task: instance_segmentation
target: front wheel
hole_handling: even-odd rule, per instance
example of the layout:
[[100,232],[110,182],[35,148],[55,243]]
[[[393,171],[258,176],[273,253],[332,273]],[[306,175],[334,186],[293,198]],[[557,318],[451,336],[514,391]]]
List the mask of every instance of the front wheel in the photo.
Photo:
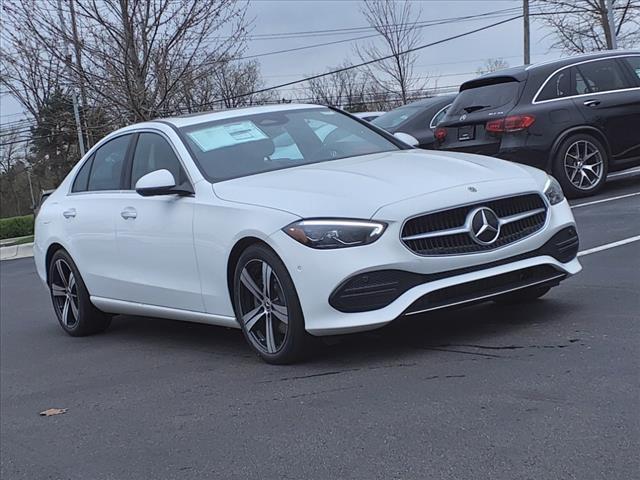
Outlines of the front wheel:
[[305,353],[311,337],[305,330],[303,314],[293,282],[285,266],[275,253],[264,245],[252,245],[245,250],[240,257],[234,273],[234,306],[237,319],[250,346],[264,361],[274,364],[289,364],[301,359]]
[[553,173],[560,183],[567,198],[576,198],[595,194],[605,183],[608,170],[608,157],[607,152],[603,144],[593,136],[585,134],[571,135],[562,142],[554,160]]

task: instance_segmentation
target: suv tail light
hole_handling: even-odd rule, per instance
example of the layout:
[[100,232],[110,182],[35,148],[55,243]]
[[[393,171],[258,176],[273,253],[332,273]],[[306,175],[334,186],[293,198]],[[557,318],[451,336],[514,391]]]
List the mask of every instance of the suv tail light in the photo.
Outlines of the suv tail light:
[[444,141],[447,135],[447,129],[443,127],[437,127],[434,133],[435,138],[440,142]]
[[488,121],[485,126],[485,131],[492,133],[507,133],[516,132],[528,129],[535,121],[535,117],[532,115],[513,115],[508,117]]

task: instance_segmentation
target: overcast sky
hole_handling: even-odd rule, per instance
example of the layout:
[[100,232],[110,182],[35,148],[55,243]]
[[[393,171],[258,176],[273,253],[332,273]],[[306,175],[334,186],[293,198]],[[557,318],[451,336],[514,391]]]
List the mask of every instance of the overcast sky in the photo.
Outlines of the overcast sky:
[[[482,32],[419,51],[416,63],[416,74],[433,77],[429,86],[456,85],[474,76],[475,72],[485,59],[501,57],[511,65],[522,64],[523,46],[522,19],[517,20]],[[360,10],[361,2],[354,0],[252,0],[249,9],[249,18],[254,18],[252,35],[346,28],[367,26]],[[259,57],[265,82],[268,86],[298,79],[308,74],[319,73],[348,59],[354,62],[358,60],[354,52],[354,44],[373,41],[367,39],[269,56]],[[415,11],[423,10],[418,20],[426,21],[471,15],[511,8],[521,8],[522,0],[423,0],[413,2]],[[279,50],[363,36],[371,32],[359,32],[340,35],[282,40],[250,40],[246,55],[256,55]],[[508,18],[504,17],[466,21],[421,29],[421,44],[429,43]],[[560,57],[560,53],[550,49],[551,40],[540,24],[534,21],[532,25],[531,53],[533,62]],[[20,119],[21,108],[8,96],[2,95],[0,107],[2,123]]]

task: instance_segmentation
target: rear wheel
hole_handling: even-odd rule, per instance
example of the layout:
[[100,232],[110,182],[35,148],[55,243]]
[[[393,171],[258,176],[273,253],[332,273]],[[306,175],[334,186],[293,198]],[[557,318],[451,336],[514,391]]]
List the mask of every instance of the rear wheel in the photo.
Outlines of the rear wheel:
[[545,295],[552,287],[532,287],[526,288],[497,297],[493,300],[499,304],[513,304],[529,302],[533,301]]
[[600,141],[588,134],[580,134],[570,136],[562,142],[555,159],[553,169],[554,175],[561,184],[565,194],[571,198],[581,197],[595,194],[604,185],[608,170],[608,157],[606,149]]
[[311,336],[305,331],[304,320],[299,300],[289,273],[283,263],[273,251],[262,245],[252,245],[245,250],[240,257],[234,274],[234,306],[237,319],[250,346],[266,362],[276,364],[285,364],[294,362],[302,358]]
[[110,325],[111,317],[97,309],[90,301],[90,297],[82,278],[75,264],[68,253],[63,250],[58,250],[52,257],[49,267],[49,287],[54,309],[60,324],[64,331],[72,336],[85,336],[103,331]]

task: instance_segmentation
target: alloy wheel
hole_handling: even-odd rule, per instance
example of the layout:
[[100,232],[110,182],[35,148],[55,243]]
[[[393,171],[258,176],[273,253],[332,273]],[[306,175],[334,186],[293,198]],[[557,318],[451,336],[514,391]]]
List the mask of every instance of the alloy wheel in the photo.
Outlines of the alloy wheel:
[[578,140],[570,145],[566,152],[564,159],[564,167],[566,176],[573,186],[581,190],[589,190],[595,187],[601,180],[604,173],[604,163],[602,154],[597,146],[587,140]]
[[50,288],[56,310],[61,321],[65,327],[72,329],[77,325],[79,317],[78,290],[77,283],[73,271],[67,262],[61,258],[55,261],[51,274],[51,283]]
[[240,275],[239,299],[240,313],[240,319],[247,335],[253,344],[261,351],[268,354],[273,354],[278,352],[284,344],[288,333],[288,326],[289,322],[287,304],[283,289],[277,275],[271,266],[263,260],[253,259],[245,265]]

